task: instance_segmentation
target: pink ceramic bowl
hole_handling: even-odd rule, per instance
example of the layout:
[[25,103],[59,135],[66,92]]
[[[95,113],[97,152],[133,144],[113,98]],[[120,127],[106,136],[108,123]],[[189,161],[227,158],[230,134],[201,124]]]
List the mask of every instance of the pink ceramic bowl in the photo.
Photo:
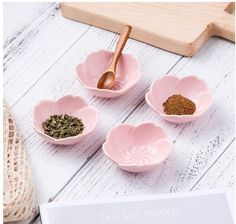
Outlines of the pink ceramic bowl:
[[95,52],[88,55],[84,62],[76,66],[76,70],[78,79],[83,86],[95,96],[108,98],[117,97],[125,93],[137,84],[141,77],[140,70],[140,66],[138,60],[132,56],[128,54],[122,54],[118,62],[116,72],[117,77],[116,78],[116,82],[114,87],[112,90],[100,89],[97,88],[97,83],[102,73],[106,70],[113,55],[113,52],[109,51],[102,50]]
[[[93,131],[97,123],[98,119],[98,111],[93,108],[88,106],[87,104],[81,97],[68,95],[63,97],[55,102],[53,101],[46,100],[39,102],[34,109],[33,114],[33,126],[36,132],[41,136],[47,141],[51,143],[63,145],[68,145],[75,144],[81,141],[86,136]],[[76,136],[59,139],[53,138],[45,134],[42,128],[42,122],[43,122],[52,115],[56,115],[65,114],[65,113],[72,116],[76,116],[80,118],[84,124],[85,128],[82,134]]]
[[107,138],[103,146],[103,150],[106,156],[114,162],[121,168],[127,171],[132,172],[143,172],[154,168],[167,158],[170,153],[173,144],[165,132],[161,127],[156,125],[152,123],[145,123],[135,127],[131,125],[122,124],[110,130],[107,136]]
[[[160,79],[153,82],[151,86],[150,91],[146,94],[145,98],[148,105],[152,108],[164,119],[171,122],[176,123],[184,123],[192,121],[196,119],[202,115],[209,108],[212,103],[213,99],[212,93],[211,93],[209,88],[205,81],[195,76],[188,76],[183,78],[173,77],[175,76],[166,75]],[[164,111],[163,104],[168,98],[175,94],[179,94],[192,100],[196,105],[196,112],[192,115],[167,115]]]

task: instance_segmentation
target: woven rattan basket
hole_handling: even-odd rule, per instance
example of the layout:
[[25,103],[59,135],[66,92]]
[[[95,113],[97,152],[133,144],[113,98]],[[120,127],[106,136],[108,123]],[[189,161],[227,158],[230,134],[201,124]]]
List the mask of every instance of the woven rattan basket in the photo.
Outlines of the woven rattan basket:
[[35,211],[35,193],[33,184],[32,179],[31,171],[25,150],[21,140],[17,131],[15,125],[14,121],[5,102],[4,103],[3,111],[4,127],[4,149],[3,153],[4,163],[4,168],[3,201],[3,214],[4,222],[10,222],[15,221],[24,220],[30,217]]

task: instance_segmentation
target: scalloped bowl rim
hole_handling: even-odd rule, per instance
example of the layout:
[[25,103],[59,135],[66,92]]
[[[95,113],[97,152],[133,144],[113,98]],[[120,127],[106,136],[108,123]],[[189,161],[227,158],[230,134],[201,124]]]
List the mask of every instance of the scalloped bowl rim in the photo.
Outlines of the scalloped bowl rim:
[[81,63],[80,63],[76,66],[76,70],[77,78],[84,87],[89,90],[94,90],[99,92],[118,93],[122,94],[124,92],[128,90],[137,84],[141,78],[141,71],[140,64],[137,58],[130,54],[126,53],[122,53],[122,55],[125,55],[131,58],[137,62],[137,66],[138,66],[137,70],[131,72],[128,74],[137,73],[138,75],[135,81],[131,86],[124,88],[116,90],[106,89],[100,89],[96,87],[92,87],[85,84],[83,80],[82,80],[77,72],[77,68],[80,66],[82,66],[83,69],[84,67],[85,62],[89,59],[87,58],[91,57],[93,55],[101,53],[101,52],[114,53],[113,51],[103,50],[99,50],[97,51],[91,52],[90,54],[86,56],[85,60]]
[[[120,167],[123,168],[136,168],[149,167],[150,165],[150,169],[153,166],[155,166],[162,163],[166,158],[168,158],[171,153],[173,145],[173,143],[166,133],[164,129],[161,126],[151,122],[146,122],[139,125],[123,124],[119,124],[114,127],[111,129],[109,131],[107,135],[106,141],[103,143],[102,148],[103,151],[106,156],[112,161]],[[108,140],[110,137],[112,131],[117,128],[121,126],[123,126],[130,127],[134,129],[142,125],[148,125],[146,124],[150,125],[154,125],[153,126],[161,128],[165,133],[167,137],[162,139],[163,140],[167,140],[172,144],[170,144],[168,152],[162,160],[151,162],[147,164],[143,165],[133,164],[135,163],[125,164],[119,163],[115,160],[112,157],[107,151],[105,148],[106,146],[109,147]]]
[[[208,106],[203,112],[199,114],[185,115],[173,115],[175,114],[169,115],[165,114],[157,109],[158,108],[154,107],[148,98],[149,97],[151,97],[151,95],[150,95],[152,92],[154,84],[163,78],[153,80],[149,90],[145,95],[145,100],[149,106],[155,110],[161,117],[166,118],[190,118],[195,117],[197,118],[201,116],[204,112],[208,110],[211,105],[213,101],[213,95],[209,88],[209,87],[205,80],[202,79],[196,76],[192,75],[183,77],[184,78],[191,77],[192,77],[203,82],[208,88],[208,91],[204,91],[200,93],[209,93],[211,95],[212,99]],[[178,77],[171,75],[167,75],[164,77],[168,76],[169,77],[173,77],[177,79],[179,80],[177,82],[181,80],[182,78]]]
[[[41,135],[47,138],[56,143],[57,142],[62,142],[66,140],[72,140],[79,139],[86,136],[92,132],[96,126],[96,125],[98,121],[98,116],[99,112],[96,108],[89,106],[88,105],[86,101],[81,97],[79,96],[67,95],[60,98],[55,101],[51,100],[42,100],[38,103],[35,106],[33,112],[33,127],[36,132]],[[61,100],[68,97],[77,98],[78,98],[83,101],[86,105],[86,106],[81,108],[81,109],[88,108],[96,112],[96,119],[93,126],[92,127],[90,132],[88,132],[85,134],[82,133],[78,135],[64,138],[58,139],[52,137],[46,134],[36,127],[35,120],[35,115],[34,111],[43,103],[45,102],[56,103]]]

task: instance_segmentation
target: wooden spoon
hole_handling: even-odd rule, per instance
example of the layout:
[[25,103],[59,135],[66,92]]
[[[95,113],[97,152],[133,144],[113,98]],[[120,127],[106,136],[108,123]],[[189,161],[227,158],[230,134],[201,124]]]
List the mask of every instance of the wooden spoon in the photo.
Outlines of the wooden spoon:
[[131,31],[131,26],[125,25],[123,28],[118,42],[112,59],[109,66],[106,71],[102,74],[98,82],[97,87],[97,88],[102,89],[110,89],[114,86],[116,75],[116,69],[117,63],[121,55],[123,49],[126,43],[128,38]]

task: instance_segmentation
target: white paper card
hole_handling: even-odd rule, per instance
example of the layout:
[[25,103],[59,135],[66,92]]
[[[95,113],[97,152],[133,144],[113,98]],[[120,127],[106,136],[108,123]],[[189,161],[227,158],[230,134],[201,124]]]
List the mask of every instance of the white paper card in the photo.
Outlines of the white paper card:
[[93,224],[158,224],[156,223],[165,224],[233,224],[232,218],[225,192],[197,193],[193,192],[191,193],[183,193],[148,196],[136,198],[129,198],[110,201],[101,201],[95,200],[87,202],[83,202],[79,201],[75,202],[58,202],[40,205],[41,220],[43,224],[76,224],[80,223]]

